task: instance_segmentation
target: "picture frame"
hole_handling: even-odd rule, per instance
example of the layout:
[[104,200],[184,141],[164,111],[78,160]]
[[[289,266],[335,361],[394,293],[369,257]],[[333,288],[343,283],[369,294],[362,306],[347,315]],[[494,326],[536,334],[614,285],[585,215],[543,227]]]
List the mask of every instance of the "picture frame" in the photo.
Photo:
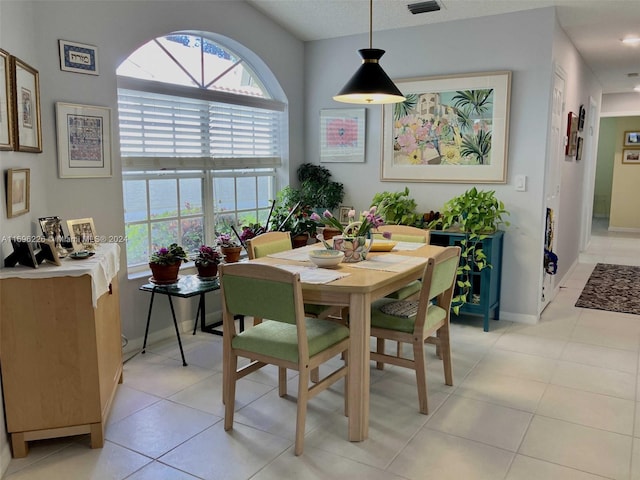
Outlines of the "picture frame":
[[572,112],[568,112],[567,131],[567,143],[565,147],[565,156],[572,157],[576,155],[578,136],[578,116]]
[[67,225],[71,239],[74,244],[80,244],[84,245],[97,243],[97,236],[92,216],[87,218],[67,220]]
[[640,147],[640,131],[625,131],[624,134],[624,141],[623,146],[628,147]]
[[344,225],[348,225],[350,222],[348,214],[349,214],[349,211],[353,210],[353,206],[340,206],[339,209],[339,222]]
[[0,150],[14,150],[14,134],[13,105],[14,101],[13,97],[11,59],[11,55],[4,50],[0,49]]
[[111,144],[111,109],[107,107],[82,105],[56,102],[56,113],[59,174],[59,178],[96,178],[112,176]]
[[578,137],[577,139],[576,152],[576,161],[580,161],[582,159],[583,143],[583,137]]
[[6,177],[7,207],[7,217],[11,218],[28,213],[30,209],[30,169],[8,169]]
[[[383,105],[381,181],[421,182],[477,183],[507,183],[508,140],[511,78],[511,71],[496,71],[398,80],[394,82],[407,99],[403,102]],[[471,148],[474,144],[478,146],[479,155],[474,154]],[[468,120],[472,114],[476,120]]]
[[635,149],[631,148],[622,150],[622,164],[633,164],[640,165],[640,148]]
[[347,108],[345,109],[320,109],[320,161],[324,163],[338,162],[353,163],[365,163],[365,132],[366,108]]
[[584,105],[580,105],[579,109],[578,118],[578,131],[583,131],[585,122],[586,115],[586,111]]
[[56,247],[54,241],[46,239],[39,243],[39,250],[35,254],[38,263],[44,262],[51,263],[57,266],[61,266],[62,264]]
[[25,152],[42,153],[42,146],[41,113],[40,102],[39,72],[35,69],[21,60],[12,56],[11,61],[13,93],[13,109],[15,144],[15,150]]
[[70,238],[65,235],[63,227],[62,222],[59,216],[48,216],[38,218],[44,239],[49,237],[49,233],[52,229],[55,239],[60,238],[60,243],[62,247],[67,248],[72,248],[73,246]]
[[97,46],[83,44],[60,39],[59,44],[60,68],[63,71],[94,75],[99,75]]

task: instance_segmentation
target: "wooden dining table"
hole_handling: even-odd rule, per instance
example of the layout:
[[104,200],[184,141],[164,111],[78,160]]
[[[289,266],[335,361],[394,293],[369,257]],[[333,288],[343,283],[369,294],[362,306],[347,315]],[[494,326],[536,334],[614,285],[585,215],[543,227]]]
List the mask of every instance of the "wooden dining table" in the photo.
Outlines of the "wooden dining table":
[[[370,332],[371,306],[372,302],[397,290],[408,283],[421,277],[428,258],[445,248],[438,246],[425,244],[416,249],[387,252],[369,252],[367,259],[383,255],[398,255],[413,257],[400,267],[393,267],[401,271],[364,268],[348,263],[341,263],[333,271],[349,274],[327,283],[306,283],[301,275],[304,303],[343,306],[349,306],[350,346],[348,360],[349,364],[348,389],[348,437],[350,441],[362,441],[368,438],[370,391]],[[323,247],[318,245],[311,245],[290,252],[296,252],[295,259],[286,258],[286,254],[282,254],[277,258],[269,256],[250,261],[277,265],[298,265],[313,266],[309,261],[302,261],[305,251]]]

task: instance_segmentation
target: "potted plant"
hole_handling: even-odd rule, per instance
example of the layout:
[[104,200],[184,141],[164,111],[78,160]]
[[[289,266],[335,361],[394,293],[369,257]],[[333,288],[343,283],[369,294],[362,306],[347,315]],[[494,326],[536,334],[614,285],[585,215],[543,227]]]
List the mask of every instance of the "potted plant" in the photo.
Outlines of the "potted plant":
[[328,210],[335,210],[341,203],[344,197],[344,187],[342,183],[336,182],[331,180],[331,173],[326,167],[309,163],[304,163],[297,170],[298,179],[300,183],[300,187],[296,194],[292,195],[290,200],[300,201],[302,205],[305,205],[317,211]]
[[240,245],[237,241],[233,239],[231,235],[227,233],[223,233],[216,238],[216,242],[220,249],[226,263],[234,263],[239,260],[242,249]]
[[384,217],[387,224],[397,224],[415,226],[420,224],[420,216],[416,211],[417,205],[414,199],[410,197],[408,186],[402,192],[388,192],[388,191],[376,193],[373,198],[371,205],[377,205],[379,214]]
[[471,287],[470,272],[483,270],[485,268],[492,268],[491,264],[487,263],[487,258],[481,247],[482,241],[489,235],[496,232],[501,224],[509,227],[509,222],[504,220],[502,216],[509,215],[502,202],[495,197],[495,191],[487,191],[479,190],[474,187],[462,194],[453,198],[446,202],[440,216],[429,224],[430,229],[440,226],[443,230],[449,229],[459,231],[464,234],[464,238],[460,243],[462,249],[460,263],[458,270],[457,292],[452,301],[452,309],[457,315],[462,307],[467,302]]
[[202,245],[192,258],[198,271],[198,277],[201,279],[210,279],[216,277],[218,270],[218,266],[221,261],[222,256],[214,247]]
[[149,266],[152,272],[152,277],[151,282],[159,284],[169,284],[176,283],[178,279],[178,273],[180,266],[183,261],[188,261],[188,256],[182,247],[175,243],[166,247],[162,247],[152,253],[149,259]]

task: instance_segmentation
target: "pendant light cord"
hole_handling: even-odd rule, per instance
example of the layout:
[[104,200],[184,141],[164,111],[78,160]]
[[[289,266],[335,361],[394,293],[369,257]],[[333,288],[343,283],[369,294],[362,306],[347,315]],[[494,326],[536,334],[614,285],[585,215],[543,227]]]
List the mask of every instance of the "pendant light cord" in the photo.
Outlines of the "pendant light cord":
[[372,49],[372,35],[373,15],[372,11],[373,7],[373,0],[370,0],[370,9],[369,28],[369,48]]

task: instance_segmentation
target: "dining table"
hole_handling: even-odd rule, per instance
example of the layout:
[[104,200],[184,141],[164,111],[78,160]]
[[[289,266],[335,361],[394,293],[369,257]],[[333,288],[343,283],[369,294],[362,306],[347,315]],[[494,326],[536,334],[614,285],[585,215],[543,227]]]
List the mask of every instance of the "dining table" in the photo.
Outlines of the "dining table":
[[350,331],[348,390],[348,440],[353,441],[362,441],[368,439],[370,391],[370,354],[371,308],[372,302],[389,294],[422,276],[428,258],[440,252],[444,247],[420,243],[398,242],[391,251],[370,251],[364,261],[353,263],[340,263],[336,268],[328,269],[315,267],[309,260],[308,251],[324,248],[321,244],[308,245],[304,247],[274,254],[250,261],[278,266],[300,273],[304,302],[315,304],[348,307],[348,324]]

